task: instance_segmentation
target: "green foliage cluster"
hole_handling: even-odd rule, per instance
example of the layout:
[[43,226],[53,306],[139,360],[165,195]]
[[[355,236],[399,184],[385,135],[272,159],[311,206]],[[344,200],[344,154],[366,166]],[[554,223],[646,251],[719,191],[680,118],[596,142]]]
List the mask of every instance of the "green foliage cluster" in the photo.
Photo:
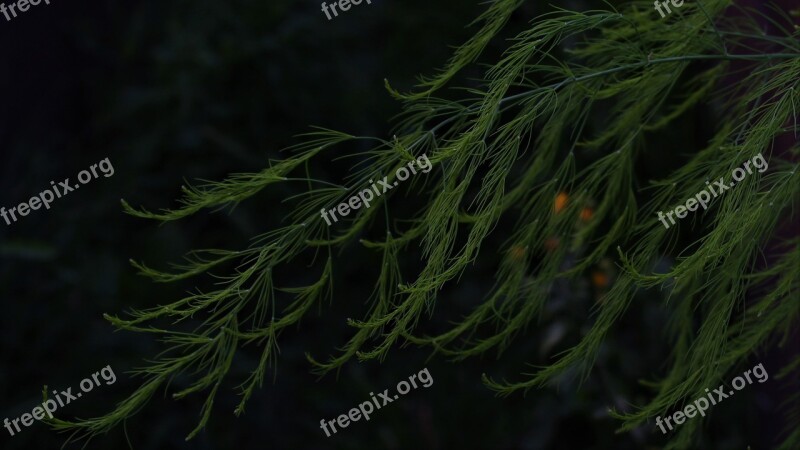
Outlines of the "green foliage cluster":
[[[217,276],[219,290],[191,294],[175,302],[106,319],[122,330],[159,335],[167,349],[139,371],[144,384],[107,415],[82,421],[53,421],[54,427],[87,437],[106,432],[138,411],[176,376],[191,376],[195,382],[172,397],[204,392],[207,397],[193,438],[205,425],[238,349],[257,344],[262,354],[250,377],[240,385],[239,415],[277,357],[279,335],[333,295],[336,250],[369,233],[383,237],[358,241],[379,254],[382,262],[366,314],[349,322],[354,334],[338,353],[326,359],[307,357],[320,374],[335,371],[353,359],[383,359],[396,344],[420,344],[455,360],[501,351],[537,320],[557,280],[572,280],[606,257],[617,257],[622,270],[591,315],[591,330],[555,362],[514,383],[483,377],[488,387],[502,394],[538,387],[572,372],[587,376],[602,342],[641,289],[655,287],[669,289],[670,323],[665,325],[665,338],[675,343],[666,376],[652,383],[653,398],[630,413],[615,413],[626,431],[703,394],[706,387],[716,386],[759,348],[784,340],[800,316],[800,252],[798,236],[776,244],[776,229],[795,218],[800,189],[798,167],[785,156],[798,157],[797,143],[782,158],[770,150],[776,137],[798,134],[797,109],[800,98],[800,35],[788,16],[772,21],[781,34],[763,34],[752,10],[726,15],[730,0],[691,1],[663,21],[648,1],[632,3],[623,10],[572,11],[560,9],[532,20],[530,27],[512,38],[501,58],[488,66],[481,81],[447,95],[439,92],[477,62],[488,43],[499,36],[522,0],[495,0],[477,22],[479,30],[434,77],[422,79],[419,90],[408,94],[386,87],[404,105],[391,138],[363,137],[326,129],[314,129],[288,150],[288,156],[258,173],[236,174],[223,181],[185,187],[178,208],[152,212],[122,203],[128,214],[167,223],[204,210],[231,208],[273,184],[304,182],[309,188],[291,199],[296,208],[283,226],[256,237],[247,250],[197,250],[170,273],[133,262],[140,272],[158,282],[174,282],[229,266],[229,276]],[[455,282],[479,256],[481,247],[501,219],[517,223],[501,251],[517,254],[497,267],[495,287],[482,304],[443,333],[428,336],[418,330],[419,321],[432,312],[440,289]],[[651,140],[699,103],[723,97],[720,125],[706,147],[664,178],[642,187],[633,170],[638,159],[647,158]],[[406,183],[424,206],[409,217],[397,216],[395,190],[330,228],[318,213],[349,198],[376,177],[391,173],[424,152],[435,169]],[[667,231],[656,219],[656,212],[682,202],[761,151],[769,161],[769,172],[751,175],[711,205],[712,212],[687,219]],[[334,152],[359,161],[342,186],[314,178],[306,163],[313,158],[332,158]],[[309,265],[317,280],[302,287],[275,286],[274,269]],[[565,267],[570,245],[544,253],[545,240],[551,236],[592,249]],[[679,428],[667,448],[687,448],[704,419],[698,417]],[[412,246],[420,246],[422,269],[416,274],[405,273],[401,261]],[[668,272],[653,272],[658,255],[677,251],[680,255]],[[583,225],[574,220],[590,197],[597,203],[592,218]],[[696,239],[688,248],[675,249],[676,235],[689,226]],[[767,245],[779,247],[777,259],[766,267],[760,256]],[[782,449],[800,448],[800,428],[785,437]],[[564,210],[554,214],[553,201],[560,192],[571,193]],[[188,332],[181,322],[199,319],[200,325]],[[800,365],[799,356],[780,375],[787,376]],[[733,72],[743,79],[733,85],[723,80]],[[603,111],[603,124],[591,119]]]

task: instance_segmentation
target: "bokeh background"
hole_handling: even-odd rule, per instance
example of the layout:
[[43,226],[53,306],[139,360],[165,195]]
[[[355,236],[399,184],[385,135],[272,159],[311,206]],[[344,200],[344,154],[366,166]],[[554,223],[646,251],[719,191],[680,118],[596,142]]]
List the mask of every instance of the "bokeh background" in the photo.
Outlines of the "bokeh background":
[[[152,210],[173,205],[185,180],[220,179],[230,172],[258,171],[312,124],[358,134],[386,137],[400,106],[382,89],[385,77],[401,90],[409,90],[418,74],[432,73],[475,29],[466,27],[484,8],[477,1],[373,0],[327,21],[317,1],[72,1],[50,0],[0,25],[0,206],[15,205],[108,156],[116,170],[113,177],[99,179],[9,226],[0,221],[0,419],[18,417],[38,403],[43,384],[62,390],[110,364],[119,379],[114,385],[99,387],[59,412],[62,417],[90,417],[107,411],[137,387],[139,380],[124,373],[156,355],[162,347],[149,336],[114,331],[101,315],[167,303],[193,287],[210,287],[207,277],[177,285],[157,285],[135,274],[129,258],[163,269],[194,248],[243,248],[253,236],[275,227],[290,212],[282,201],[293,192],[279,184],[229,212],[207,212],[165,226],[123,215],[119,198]],[[209,427],[189,443],[183,440],[197,423],[204,396],[175,401],[159,394],[125,426],[87,444],[95,449],[164,449],[410,449],[659,449],[666,439],[651,426],[620,435],[606,410],[644,403],[649,391],[637,381],[663,375],[669,347],[660,336],[665,325],[662,292],[643,292],[602,350],[591,377],[580,386],[573,380],[522,395],[498,399],[480,383],[481,372],[512,380],[576,342],[591,323],[587,319],[596,295],[590,279],[556,289],[551,309],[503,354],[453,363],[414,346],[393,350],[384,362],[348,363],[339,374],[319,378],[311,373],[304,351],[324,359],[351,336],[344,318],[361,317],[375,277],[376,256],[353,244],[337,262],[336,296],[331,306],[307,318],[296,332],[283,334],[277,372],[251,400],[244,416],[235,418],[235,386],[243,381],[258,355],[257,348],[242,351],[234,364],[232,381],[218,397]],[[787,387],[774,380],[751,386],[716,407],[702,438],[702,449],[769,449],[786,422],[779,406]],[[716,122],[714,103],[698,108],[656,144],[664,146],[638,168],[642,177],[656,178],[702,145]],[[469,311],[491,286],[493,269],[503,256],[487,245],[473,275],[442,294],[427,329],[441,329],[449,320]],[[433,374],[434,386],[417,390],[327,439],[319,427],[320,418],[331,419],[425,367]],[[66,439],[38,422],[12,437],[0,429],[0,449],[58,449]],[[551,6],[531,0],[514,15],[506,37]],[[314,169],[337,178],[353,161],[316,160]],[[787,349],[758,356],[768,370],[785,361]],[[603,7],[600,1],[554,1],[562,8],[584,9]],[[282,285],[298,285],[304,274],[285,274]],[[503,50],[501,41],[489,47],[487,61]],[[463,79],[480,76],[479,70],[469,69]]]

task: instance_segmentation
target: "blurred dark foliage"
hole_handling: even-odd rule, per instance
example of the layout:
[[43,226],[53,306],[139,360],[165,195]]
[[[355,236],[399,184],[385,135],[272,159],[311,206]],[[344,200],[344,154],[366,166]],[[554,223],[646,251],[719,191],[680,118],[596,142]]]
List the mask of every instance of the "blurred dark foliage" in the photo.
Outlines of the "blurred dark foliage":
[[[58,413],[83,417],[101,414],[137,387],[138,380],[124,373],[160,351],[158,343],[146,337],[114,332],[101,315],[161,304],[194,287],[209,288],[209,280],[189,280],[181,286],[157,285],[137,276],[127,262],[131,258],[162,268],[193,248],[242,248],[250,238],[275,226],[289,213],[280,201],[296,192],[278,185],[231,212],[205,214],[163,226],[122,215],[119,198],[152,209],[170,206],[184,180],[220,179],[230,172],[258,171],[312,124],[364,135],[386,136],[399,107],[382,88],[385,77],[401,90],[409,90],[416,76],[440,66],[473,29],[465,27],[483,8],[474,1],[373,0],[328,22],[317,2],[278,0],[267,2],[201,0],[169,2],[118,1],[67,3],[55,0],[1,24],[3,62],[0,66],[0,205],[10,207],[107,156],[116,170],[113,177],[100,179],[7,227],[0,222],[0,293],[3,299],[0,383],[0,419],[18,417],[38,402],[43,384],[63,390],[110,363],[119,378],[116,384],[97,389]],[[590,378],[580,387],[574,379],[521,397],[497,398],[479,382],[481,372],[516,380],[525,363],[542,365],[581,337],[597,295],[588,275],[584,282],[555,288],[551,308],[497,360],[493,355],[454,364],[439,356],[427,361],[429,349],[396,348],[383,363],[348,364],[338,377],[315,378],[303,353],[326,357],[351,334],[344,318],[359,317],[374,280],[376,256],[353,244],[339,263],[334,303],[304,323],[295,333],[283,335],[277,373],[250,402],[245,415],[237,419],[232,413],[238,400],[234,390],[254,365],[257,349],[242,353],[233,366],[234,379],[218,397],[209,428],[187,444],[183,439],[198,419],[203,397],[172,402],[168,393],[152,402],[125,426],[134,449],[459,448],[657,449],[664,438],[651,427],[619,435],[606,410],[643,402],[649,391],[636,381],[662,376],[669,349],[660,336],[665,325],[661,291],[644,292],[602,351]],[[778,386],[773,382],[748,388],[716,409],[704,438],[706,449],[768,448],[781,425],[777,411]],[[431,388],[420,389],[327,439],[319,427],[320,418],[331,419],[427,366],[435,381]],[[475,269],[481,273],[443,291],[428,330],[459,313],[466,313],[492,285],[491,270],[504,256],[486,248]],[[638,169],[653,177],[684,160],[669,147],[681,141],[687,152],[704,141],[707,129],[714,126],[713,104],[665,138],[663,153]],[[38,422],[13,438],[0,431],[3,449],[56,449],[65,440]],[[125,429],[89,443],[87,449],[127,448]],[[547,7],[531,1],[513,18],[508,35]],[[316,161],[314,169],[338,178],[354,161]],[[559,6],[576,9],[599,8],[603,3],[575,0]],[[283,285],[297,285],[305,279],[302,273],[284,273]],[[497,55],[502,46],[495,43],[488,55]]]

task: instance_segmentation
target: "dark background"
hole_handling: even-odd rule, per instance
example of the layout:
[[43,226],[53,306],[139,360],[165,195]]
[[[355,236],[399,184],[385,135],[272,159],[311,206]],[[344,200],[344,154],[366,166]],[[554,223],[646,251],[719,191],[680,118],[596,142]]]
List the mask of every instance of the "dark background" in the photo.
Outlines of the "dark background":
[[[62,1],[31,7],[10,22],[0,19],[0,206],[12,207],[59,181],[108,156],[116,172],[111,178],[100,178],[9,226],[0,221],[0,358],[0,419],[18,417],[38,403],[43,384],[62,390],[110,364],[119,378],[115,384],[98,388],[59,412],[62,417],[90,417],[107,411],[139,385],[125,373],[162,349],[150,336],[114,331],[101,315],[167,303],[197,285],[209,287],[208,278],[161,286],[137,275],[128,263],[129,257],[163,269],[193,248],[243,248],[254,235],[276,227],[289,212],[281,201],[293,193],[280,185],[254,197],[230,214],[205,212],[165,226],[123,215],[119,198],[152,210],[173,205],[184,179],[220,179],[230,172],[258,171],[312,124],[362,135],[388,136],[390,118],[401,110],[382,87],[385,77],[404,92],[414,84],[416,74],[432,74],[475,29],[466,27],[484,8],[473,1],[372,0],[328,21],[316,1]],[[277,376],[252,398],[243,417],[234,417],[235,387],[243,381],[258,354],[252,347],[239,353],[229,385],[219,394],[209,427],[188,444],[183,439],[197,423],[204,396],[175,401],[159,394],[125,426],[133,449],[384,448],[561,448],[610,449],[659,448],[665,438],[651,426],[615,435],[618,423],[608,417],[606,408],[646,402],[648,391],[636,381],[663,376],[669,347],[661,338],[665,317],[659,292],[643,293],[602,351],[593,375],[580,389],[574,382],[499,399],[481,384],[480,373],[519,380],[528,363],[542,364],[581,338],[594,297],[588,282],[561,287],[555,307],[498,359],[491,355],[457,364],[414,347],[393,350],[384,362],[349,362],[339,374],[317,379],[303,355],[306,350],[322,360],[351,336],[345,317],[361,317],[374,280],[375,255],[354,244],[335,263],[340,274],[333,306],[306,318],[299,330],[282,335]],[[715,410],[703,438],[704,448],[769,448],[783,425],[778,405],[785,392],[774,380],[744,389]],[[319,427],[320,419],[331,419],[425,367],[435,379],[430,389],[419,389],[328,439]],[[453,308],[433,317],[433,329],[468,311],[492,285],[492,270],[500,256],[485,249],[478,272],[441,296],[438,308]],[[0,449],[58,449],[66,439],[37,422],[12,438],[1,428]],[[696,111],[672,136],[688,147],[702,143],[715,119],[709,108]],[[547,8],[530,1],[513,17],[507,36]],[[127,448],[123,428],[90,442],[86,448]],[[316,160],[316,169],[336,176],[353,163]],[[567,1],[558,6],[577,9],[601,8],[601,2]],[[782,355],[765,355],[752,363],[763,362],[771,375]],[[664,157],[641,170],[681,163]],[[283,285],[297,285],[303,274],[287,275]],[[503,49],[498,41],[487,51],[490,57]]]

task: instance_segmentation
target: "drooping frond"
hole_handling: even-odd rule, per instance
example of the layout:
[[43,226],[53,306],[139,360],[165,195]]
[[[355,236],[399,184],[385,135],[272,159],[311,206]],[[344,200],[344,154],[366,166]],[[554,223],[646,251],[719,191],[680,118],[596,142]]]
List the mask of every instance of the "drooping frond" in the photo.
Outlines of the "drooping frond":
[[[522,0],[496,0],[479,19],[482,29],[458,50],[440,74],[423,80],[415,94],[392,93],[404,102],[392,139],[358,137],[329,130],[313,131],[282,160],[255,174],[236,174],[225,180],[185,189],[178,208],[152,213],[123,203],[128,214],[164,222],[237,204],[273,184],[307,180],[308,190],[287,200],[296,207],[284,226],[262,233],[244,251],[208,250],[194,252],[171,273],[132,263],[144,275],[164,283],[228,269],[215,291],[194,293],[172,303],[106,318],[119,329],[158,335],[167,350],[139,373],[146,378],[142,386],[107,416],[75,422],[55,421],[54,427],[92,435],[106,431],[137,412],[155,392],[179,374],[194,376],[194,384],[173,395],[177,398],[202,392],[207,395],[194,436],[205,424],[237,350],[246,345],[260,345],[261,356],[250,377],[242,382],[239,415],[275,360],[281,331],[298,323],[322,297],[332,295],[336,250],[374,229],[384,238],[358,241],[375,252],[381,268],[368,306],[361,319],[348,320],[352,337],[325,359],[306,356],[319,374],[335,371],[351,360],[384,359],[395,345],[413,343],[455,360],[504,350],[538,321],[558,282],[572,282],[603,260],[616,260],[621,272],[587,316],[588,332],[553,362],[508,382],[484,375],[486,386],[504,395],[539,387],[572,373],[588,378],[601,346],[642,289],[666,289],[670,322],[664,325],[664,338],[674,344],[663,379],[651,381],[653,396],[633,411],[617,412],[622,431],[632,429],[715,386],[758,349],[785,338],[799,317],[800,240],[779,235],[779,227],[797,218],[800,183],[797,145],[781,153],[772,151],[774,140],[786,135],[797,136],[800,99],[800,31],[780,22],[781,34],[766,35],[753,23],[752,14],[728,18],[729,0],[687,2],[667,20],[660,20],[649,2],[635,2],[623,11],[554,11],[537,18],[510,41],[500,59],[489,66],[480,82],[463,88],[457,101],[432,96],[481,55],[488,42],[499,33]],[[686,163],[655,180],[638,179],[633,167],[650,156],[654,139],[699,105],[721,96],[726,103],[717,106],[719,122],[702,150],[681,150]],[[436,310],[442,314],[442,288],[457,283],[482,255],[504,254],[495,271],[495,285],[480,304],[444,331],[428,332],[422,321]],[[433,167],[405,182],[406,194],[422,206],[410,215],[399,215],[393,188],[329,227],[318,213],[348,199],[383,176],[390,187],[399,181],[396,170],[425,155]],[[657,218],[722,178],[728,184],[733,171],[760,154],[768,167],[755,169],[700,211],[667,229]],[[310,159],[345,155],[354,141],[368,145],[342,187],[302,172]],[[308,249],[328,254],[324,264],[314,261],[319,280],[305,287],[276,287],[272,272],[278,267],[292,267]],[[703,423],[698,417],[670,440],[669,448],[687,448]],[[515,225],[500,249],[487,245],[501,220]],[[400,262],[410,254],[422,260],[417,273],[403,272]],[[765,267],[759,257],[765,248],[781,247],[778,260]],[[655,271],[655,263],[664,253],[678,256],[667,271]],[[695,241],[685,248],[676,248],[677,234],[689,228]],[[786,437],[782,448],[794,448],[800,437],[796,431]],[[278,295],[293,299],[281,312],[275,307]],[[189,331],[180,326],[191,319],[201,323]],[[726,80],[734,73],[742,78],[734,84]]]

